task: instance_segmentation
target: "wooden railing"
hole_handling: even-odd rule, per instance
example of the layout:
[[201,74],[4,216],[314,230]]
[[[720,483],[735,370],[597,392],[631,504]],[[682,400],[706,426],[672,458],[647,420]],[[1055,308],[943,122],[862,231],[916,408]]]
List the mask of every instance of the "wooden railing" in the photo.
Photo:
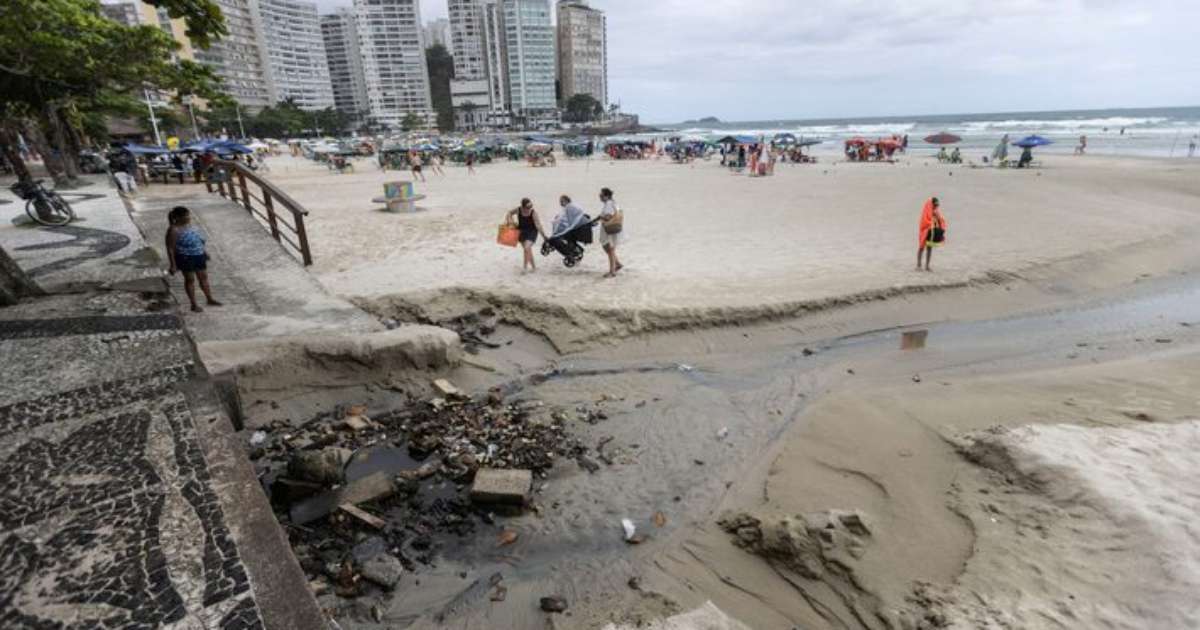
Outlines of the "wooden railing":
[[[300,204],[274,185],[262,178],[242,163],[228,160],[216,160],[213,165],[212,173],[205,183],[208,192],[216,192],[236,203],[240,203],[246,210],[265,223],[273,238],[299,255],[305,267],[313,264],[305,227],[304,218],[308,213]],[[258,196],[251,192],[248,181],[258,187]],[[276,205],[282,206],[287,212],[277,211]]]

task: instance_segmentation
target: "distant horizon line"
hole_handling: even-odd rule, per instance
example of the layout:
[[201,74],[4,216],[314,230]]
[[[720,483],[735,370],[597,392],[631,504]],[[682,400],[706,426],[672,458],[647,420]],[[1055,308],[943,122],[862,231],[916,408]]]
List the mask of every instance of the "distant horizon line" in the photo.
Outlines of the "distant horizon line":
[[[902,119],[918,122],[923,119],[938,119],[971,116],[1012,116],[1034,114],[1050,114],[1105,112],[1126,112],[1200,109],[1200,104],[1188,105],[1072,109],[1051,109],[981,112],[964,112],[944,114],[921,114],[875,115],[840,117],[786,118],[769,118],[738,120],[728,120],[715,116],[705,116],[716,118],[720,124],[787,123],[795,122],[806,123],[815,123],[837,121],[855,122],[864,121],[894,121]],[[641,123],[647,125],[680,125],[700,122],[704,117],[673,122],[659,121]]]

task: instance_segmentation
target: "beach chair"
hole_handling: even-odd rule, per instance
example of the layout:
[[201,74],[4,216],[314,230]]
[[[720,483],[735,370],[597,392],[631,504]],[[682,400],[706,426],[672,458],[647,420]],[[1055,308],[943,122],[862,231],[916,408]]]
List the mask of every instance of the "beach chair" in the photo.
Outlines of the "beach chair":
[[384,196],[375,198],[371,202],[384,204],[387,212],[415,212],[417,208],[415,203],[427,197],[415,194],[413,182],[409,181],[398,181],[384,183]]

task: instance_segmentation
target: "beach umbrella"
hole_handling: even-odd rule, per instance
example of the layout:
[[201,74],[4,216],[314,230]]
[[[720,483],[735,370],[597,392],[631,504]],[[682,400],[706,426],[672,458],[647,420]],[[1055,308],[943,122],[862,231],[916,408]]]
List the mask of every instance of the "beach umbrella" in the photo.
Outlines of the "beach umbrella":
[[927,143],[937,145],[945,145],[954,144],[962,141],[962,138],[956,135],[946,132],[940,132],[940,133],[929,136],[923,139]]
[[1030,148],[1052,144],[1053,141],[1037,135],[1030,135],[1018,141],[1011,143],[1015,146],[1023,148]]
[[796,144],[797,140],[796,135],[789,133],[778,133],[773,137],[772,143],[778,145],[787,145]]
[[846,141],[846,145],[850,146],[859,147],[866,145],[874,144],[872,142],[864,138],[859,136],[860,137],[854,137]]
[[135,155],[159,155],[169,153],[170,151],[164,147],[143,145],[128,143],[129,144],[122,145],[121,148]]
[[211,148],[211,150],[219,154],[252,154],[254,151],[241,144],[230,141],[224,141],[222,142],[214,143]]
[[895,139],[889,138],[879,140],[874,144],[876,144],[885,148],[889,148],[894,149],[899,147],[901,143]]
[[818,139],[802,139],[797,142],[797,146],[801,147],[805,147],[817,145],[822,144],[824,140]]

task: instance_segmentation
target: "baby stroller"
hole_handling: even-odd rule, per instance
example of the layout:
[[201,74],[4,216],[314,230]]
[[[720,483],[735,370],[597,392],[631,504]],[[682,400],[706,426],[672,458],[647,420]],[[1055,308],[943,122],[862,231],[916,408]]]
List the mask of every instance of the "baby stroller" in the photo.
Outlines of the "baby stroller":
[[584,245],[593,243],[593,226],[595,222],[587,214],[580,214],[574,222],[569,222],[565,225],[560,225],[553,235],[546,239],[541,249],[542,256],[548,256],[555,251],[563,256],[563,264],[569,268],[575,267],[583,258],[585,252]]

